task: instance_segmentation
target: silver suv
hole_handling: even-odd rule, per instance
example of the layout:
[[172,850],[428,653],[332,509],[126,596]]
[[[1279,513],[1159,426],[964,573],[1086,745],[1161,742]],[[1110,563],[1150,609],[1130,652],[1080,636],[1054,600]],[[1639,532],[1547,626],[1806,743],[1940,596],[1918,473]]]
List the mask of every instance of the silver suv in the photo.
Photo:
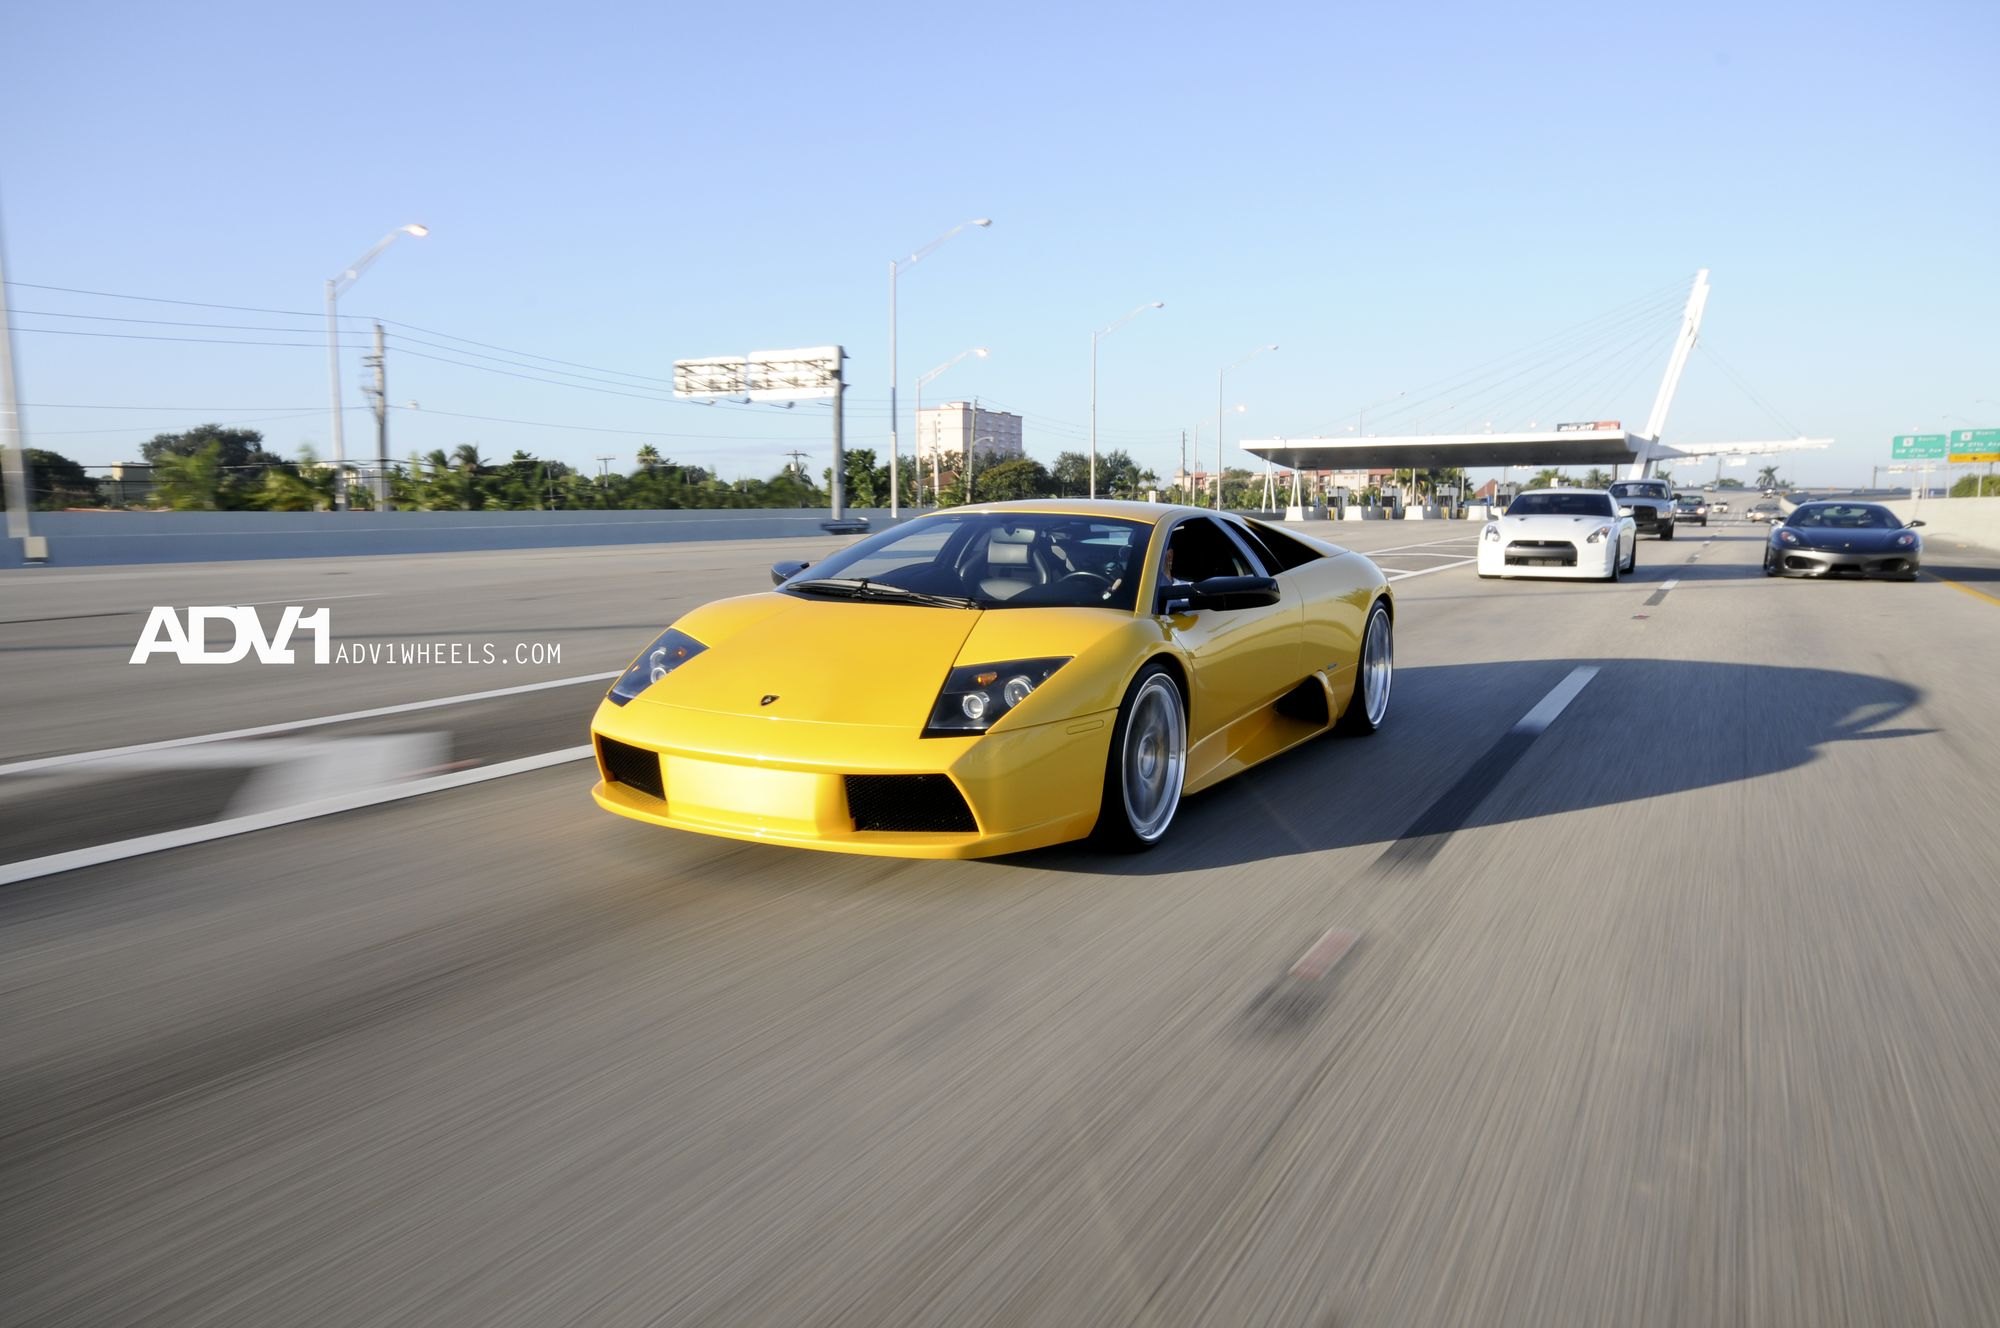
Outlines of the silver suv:
[[1630,509],[1639,533],[1653,533],[1663,540],[1673,539],[1675,524],[1675,496],[1670,482],[1654,479],[1639,479],[1615,482],[1608,489],[1620,507]]

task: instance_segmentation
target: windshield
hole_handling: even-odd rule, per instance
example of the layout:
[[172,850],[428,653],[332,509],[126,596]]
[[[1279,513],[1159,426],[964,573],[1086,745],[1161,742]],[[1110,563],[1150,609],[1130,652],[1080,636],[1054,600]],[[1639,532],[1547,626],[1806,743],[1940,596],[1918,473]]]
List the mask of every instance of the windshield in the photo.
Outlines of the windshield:
[[1100,607],[1130,612],[1136,603],[1137,584],[1152,525],[1134,521],[1061,514],[953,511],[924,517],[873,536],[808,567],[780,588],[794,594],[916,603],[956,600],[977,608]]
[[1553,515],[1580,516],[1609,516],[1614,514],[1612,502],[1604,493],[1587,491],[1569,493],[1530,493],[1520,495],[1513,499],[1505,513],[1510,516]]
[[1700,496],[1690,495],[1681,495],[1676,500],[1678,507],[1689,509],[1696,508],[1702,505],[1704,500]]
[[1639,481],[1628,481],[1614,484],[1609,489],[1614,496],[1622,498],[1659,498],[1667,496],[1666,485]]
[[1903,524],[1886,508],[1870,504],[1820,504],[1800,507],[1792,513],[1785,524],[1796,527],[1845,529],[1898,529]]

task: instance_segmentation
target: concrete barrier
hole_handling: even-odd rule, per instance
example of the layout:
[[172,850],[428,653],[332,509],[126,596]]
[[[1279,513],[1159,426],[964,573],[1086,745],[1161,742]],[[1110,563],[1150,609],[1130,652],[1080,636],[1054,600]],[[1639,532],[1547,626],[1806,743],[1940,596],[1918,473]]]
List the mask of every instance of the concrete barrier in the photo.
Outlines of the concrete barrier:
[[1922,533],[1927,544],[1944,543],[1971,546],[1989,552],[2000,553],[2000,497],[1976,498],[1928,498],[1922,502],[1906,499],[1882,503],[1904,520],[1921,519],[1926,523]]
[[[33,514],[33,531],[48,540],[49,566],[91,566],[405,554],[819,536],[824,509],[699,509],[693,510],[329,513],[191,512],[65,512]],[[20,540],[0,538],[0,568],[23,567]],[[859,511],[879,530],[890,521],[886,508]]]

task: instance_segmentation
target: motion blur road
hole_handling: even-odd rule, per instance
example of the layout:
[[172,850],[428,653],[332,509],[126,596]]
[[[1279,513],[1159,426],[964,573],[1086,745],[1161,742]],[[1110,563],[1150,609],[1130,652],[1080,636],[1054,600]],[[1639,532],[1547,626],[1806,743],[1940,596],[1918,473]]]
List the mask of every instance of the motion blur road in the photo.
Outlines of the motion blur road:
[[[1399,576],[1398,675],[1384,733],[1316,744],[1189,802],[1166,845],[1130,859],[1073,847],[987,863],[908,863],[771,849],[660,831],[598,813],[577,748],[604,681],[508,690],[611,672],[683,608],[767,585],[768,562],[830,547],[810,541],[15,574],[0,587],[0,859],[14,864],[277,809],[272,828],[22,878],[0,889],[0,1323],[604,1324],[1959,1325],[2000,1322],[2000,599],[1994,563],[1932,549],[1944,583],[1772,582],[1758,573],[1763,528],[1727,521],[1640,546],[1637,576],[1619,585],[1477,581],[1468,562],[1477,525],[1432,523],[1322,525]],[[559,644],[551,664],[208,666],[126,662],[152,604],[327,604],[338,641]],[[287,771],[322,796],[362,780],[339,753],[365,753],[428,788],[554,752],[553,764],[340,814],[285,822]],[[44,759],[494,690],[508,695],[77,764]]]

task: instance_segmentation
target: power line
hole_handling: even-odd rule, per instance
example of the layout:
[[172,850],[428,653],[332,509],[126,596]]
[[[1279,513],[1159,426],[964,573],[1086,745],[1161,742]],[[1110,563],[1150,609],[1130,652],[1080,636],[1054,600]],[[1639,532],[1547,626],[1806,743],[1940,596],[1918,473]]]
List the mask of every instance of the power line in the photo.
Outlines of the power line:
[[1756,404],[1776,423],[1796,437],[1804,437],[1804,431],[1798,428],[1780,412],[1761,397],[1704,341],[1697,341],[1697,346],[1724,373],[1728,380]]
[[[27,333],[198,344],[253,345],[300,348],[325,349],[324,341],[306,342],[289,342],[258,339],[226,339],[106,332],[72,329],[15,327],[12,331]],[[339,347],[347,350],[367,348],[359,343]]]
[[[319,319],[324,317],[324,311],[303,311],[212,303],[119,293],[15,281],[8,281],[6,285],[17,288],[40,290],[107,298],[243,312],[261,313]],[[364,315],[338,315],[343,319],[365,319]]]

